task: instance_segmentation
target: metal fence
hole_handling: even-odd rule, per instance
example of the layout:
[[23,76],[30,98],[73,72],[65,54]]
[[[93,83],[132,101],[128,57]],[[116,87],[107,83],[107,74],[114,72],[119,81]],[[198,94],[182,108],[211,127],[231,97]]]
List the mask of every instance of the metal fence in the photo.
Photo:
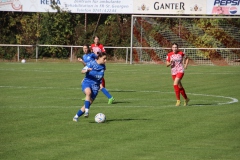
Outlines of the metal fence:
[[[35,56],[36,61],[38,61],[39,57],[39,47],[63,47],[70,48],[70,55],[69,59],[71,63],[73,60],[73,48],[82,48],[83,46],[64,45],[40,45],[42,44],[34,45],[26,45],[10,44],[0,44],[0,48],[1,46],[4,47],[16,47],[17,51],[17,61],[20,61],[20,48],[23,47],[30,47],[35,48],[36,51]],[[126,55],[126,63],[128,63],[129,57],[129,51],[130,47],[116,47],[104,46],[104,48],[109,49],[107,48],[120,49],[124,49],[127,51],[124,53],[122,53]]]
[[[190,59],[192,64],[199,65],[240,65],[240,48],[180,48]],[[157,63],[157,64],[161,63],[165,63],[166,56],[168,52],[171,48],[149,47],[131,47],[118,47],[111,47],[105,46],[106,49],[110,48],[117,49],[121,49],[126,51],[120,54],[124,54],[126,64],[141,63]],[[70,54],[69,61],[73,63],[73,48],[81,48],[84,46],[62,45],[28,45],[6,44],[0,44],[0,47],[16,47],[16,55],[17,61],[20,61],[20,48],[23,47],[30,47],[35,48],[36,53],[35,54],[35,59],[36,63],[39,59],[39,47],[66,47],[70,48]],[[219,57],[209,57],[209,52],[216,54]],[[132,50],[134,51],[130,53],[131,49]],[[157,56],[157,61],[156,59]]]
[[[178,48],[181,50],[189,57],[191,64],[198,65],[240,65],[240,48]],[[133,58],[130,58],[130,62],[131,64],[131,59],[133,59],[133,63],[137,61],[137,62],[142,63],[165,63],[166,59],[166,56],[171,49],[171,48],[150,47],[133,47]],[[132,57],[131,54],[130,57]]]

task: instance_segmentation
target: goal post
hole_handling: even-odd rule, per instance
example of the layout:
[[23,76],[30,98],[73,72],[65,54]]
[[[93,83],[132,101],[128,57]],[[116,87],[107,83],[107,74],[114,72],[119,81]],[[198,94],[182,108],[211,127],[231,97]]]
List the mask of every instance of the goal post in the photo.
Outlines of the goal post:
[[206,64],[209,65],[240,65],[240,48],[240,16],[179,16],[145,15],[132,15],[131,22],[131,41],[130,64],[135,63],[151,63],[164,64],[167,53],[171,50],[172,43],[178,43],[179,47],[190,59],[191,63],[198,65]]

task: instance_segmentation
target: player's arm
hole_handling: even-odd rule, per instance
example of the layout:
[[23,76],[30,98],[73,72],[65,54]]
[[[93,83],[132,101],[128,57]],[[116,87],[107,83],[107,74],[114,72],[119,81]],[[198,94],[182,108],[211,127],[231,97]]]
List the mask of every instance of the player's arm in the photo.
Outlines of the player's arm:
[[186,56],[184,59],[184,68],[187,69],[189,62],[189,58]]
[[84,74],[92,70],[92,68],[90,68],[87,66],[86,66],[82,69],[81,73]]
[[169,56],[167,55],[166,61],[166,65],[168,68],[171,64],[171,60]]
[[103,44],[99,44],[99,48],[100,48],[102,52],[106,52],[105,48],[104,48]]
[[81,61],[83,65],[86,66],[86,63],[81,59],[83,58],[79,58],[77,59],[80,63]]
[[166,65],[168,68],[171,64],[171,62],[170,61],[166,61]]

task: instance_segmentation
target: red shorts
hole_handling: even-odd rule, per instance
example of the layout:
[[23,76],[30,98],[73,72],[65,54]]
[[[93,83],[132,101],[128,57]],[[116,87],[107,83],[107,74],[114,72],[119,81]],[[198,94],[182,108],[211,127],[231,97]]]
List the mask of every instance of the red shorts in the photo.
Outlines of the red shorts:
[[105,89],[105,80],[106,79],[102,78],[102,85]]
[[172,75],[172,78],[174,81],[176,77],[180,79],[182,79],[184,75],[184,73],[177,73],[176,75]]

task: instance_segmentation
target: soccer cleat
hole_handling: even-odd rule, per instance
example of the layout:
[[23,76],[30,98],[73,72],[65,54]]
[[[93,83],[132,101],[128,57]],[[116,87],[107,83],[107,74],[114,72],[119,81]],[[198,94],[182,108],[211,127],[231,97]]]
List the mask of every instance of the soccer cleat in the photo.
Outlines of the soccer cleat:
[[187,106],[189,101],[191,100],[188,98],[184,100],[184,106]]
[[85,118],[88,118],[89,117],[89,113],[87,112],[85,112],[84,115]]
[[73,120],[74,122],[78,122],[78,118],[74,117]]
[[182,101],[178,100],[177,99],[176,106],[180,106],[181,102]]
[[113,104],[113,101],[116,100],[112,97],[108,100],[108,104]]

